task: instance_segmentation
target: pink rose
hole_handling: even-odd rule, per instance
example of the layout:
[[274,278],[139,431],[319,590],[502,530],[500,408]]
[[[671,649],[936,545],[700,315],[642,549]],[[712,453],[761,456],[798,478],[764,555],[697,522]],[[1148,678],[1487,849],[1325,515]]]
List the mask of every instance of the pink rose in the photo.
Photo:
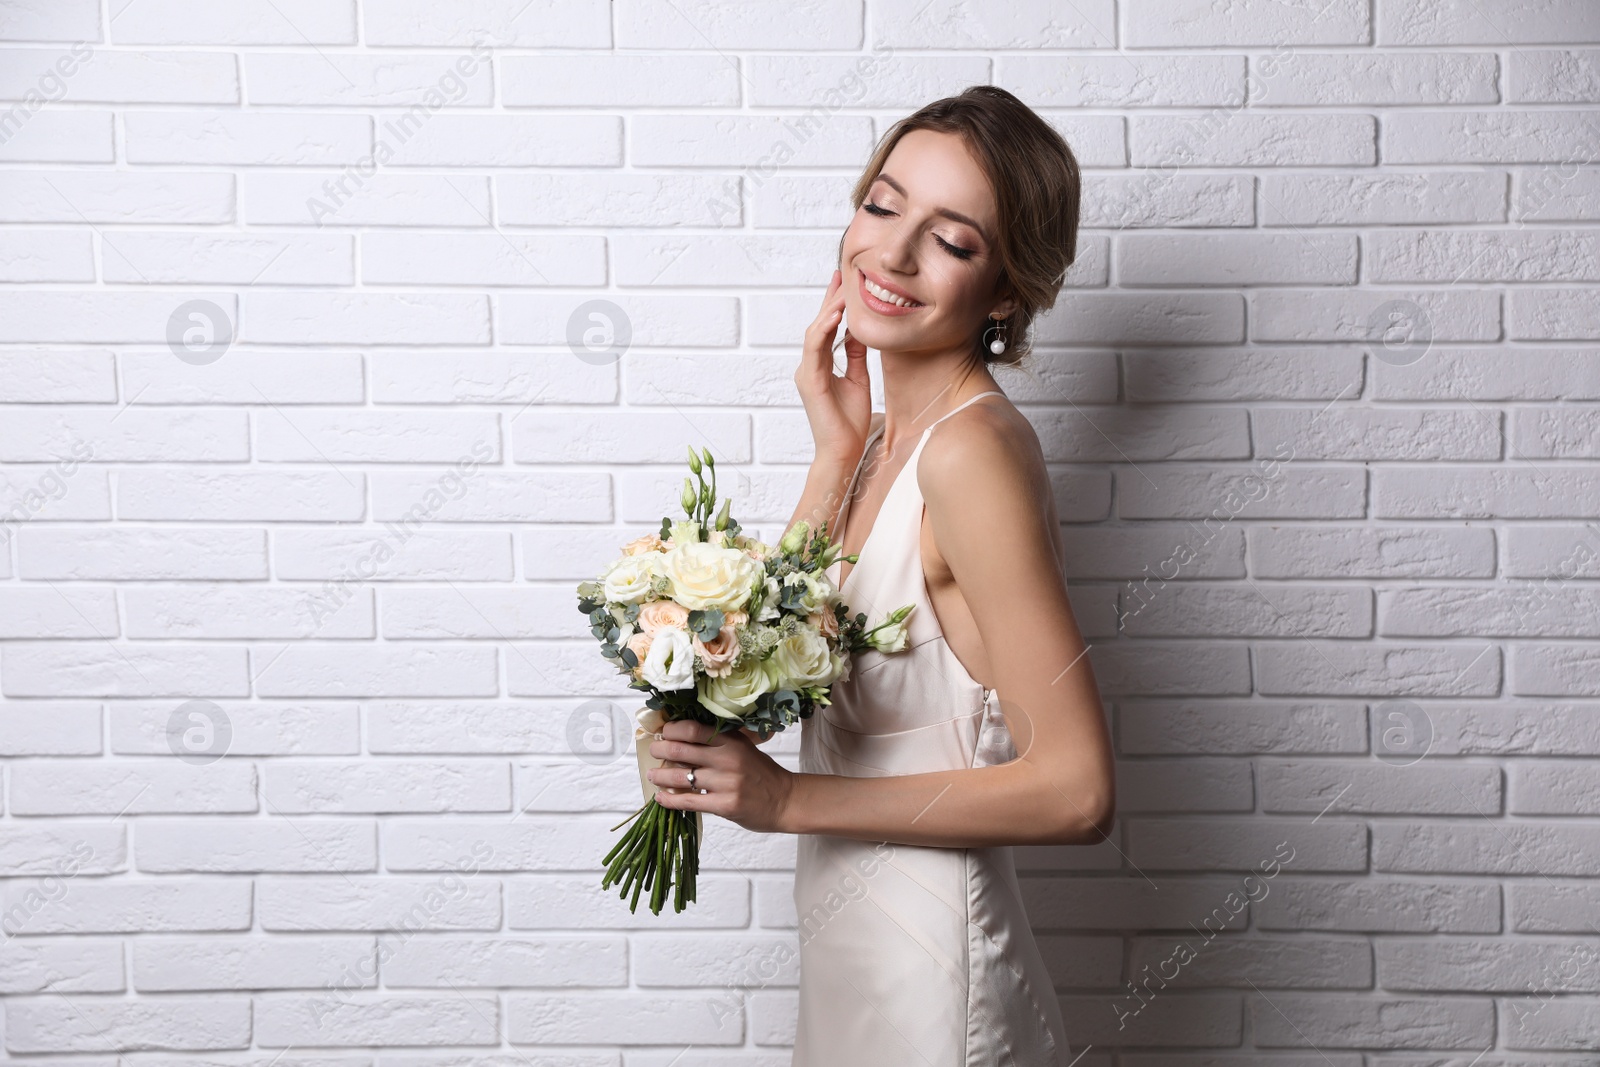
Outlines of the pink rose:
[[644,605],[638,615],[638,625],[645,633],[653,636],[659,629],[666,627],[687,629],[689,610],[673,600],[655,600]]
[[[636,631],[625,641],[625,646],[633,652],[637,659],[637,663],[642,665],[649,652],[653,639],[651,634],[641,631]],[[632,672],[636,677],[639,668],[635,667]]]
[[651,532],[637,538],[623,546],[622,551],[624,555],[638,555],[658,551],[663,551],[665,547],[658,534]]
[[723,626],[716,637],[709,642],[704,642],[697,636],[693,637],[692,645],[704,664],[707,676],[722,677],[730,673],[740,650],[737,631],[748,619],[747,612],[734,611],[726,614]]
[[834,611],[830,609],[814,613],[808,616],[808,621],[815,626],[822,635],[830,639],[838,638],[838,620]]

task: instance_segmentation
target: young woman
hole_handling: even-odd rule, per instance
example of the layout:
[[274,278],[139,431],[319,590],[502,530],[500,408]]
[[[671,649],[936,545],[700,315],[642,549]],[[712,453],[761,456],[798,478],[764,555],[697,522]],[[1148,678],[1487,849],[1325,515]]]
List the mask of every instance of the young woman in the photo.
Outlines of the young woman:
[[[1031,426],[998,389],[989,367],[1021,360],[1034,316],[1052,306],[1076,250],[1079,168],[1066,142],[1015,96],[992,86],[976,86],[905,117],[886,134],[853,192],[856,211],[795,377],[815,440],[815,457],[794,520],[827,523],[858,562],[834,564],[846,603],[872,618],[913,603],[905,651],[860,653],[828,704],[803,724],[799,774],[777,764],[744,732],[709,740],[709,726],[671,722],[649,751],[676,764],[650,772],[663,805],[719,814],[755,831],[799,834],[795,886],[801,964],[795,1067],[1066,1065],[1074,1058],[1051,979],[1027,922],[1011,851],[1016,844],[1091,844],[1107,836],[1114,814],[1112,752],[1095,681],[1067,596],[1058,523],[1043,455]],[[870,411],[866,348],[881,352],[886,410],[880,418]],[[846,312],[846,374],[833,374],[833,339]]]

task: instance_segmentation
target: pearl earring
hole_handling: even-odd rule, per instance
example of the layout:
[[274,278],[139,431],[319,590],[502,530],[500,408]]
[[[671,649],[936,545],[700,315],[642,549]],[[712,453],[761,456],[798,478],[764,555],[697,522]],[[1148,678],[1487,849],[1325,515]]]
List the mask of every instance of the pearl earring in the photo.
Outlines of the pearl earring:
[[985,332],[984,337],[987,338],[990,332],[997,332],[1002,334],[988,344],[989,350],[996,355],[1000,355],[1005,352],[1006,346],[1003,335],[1004,326],[1002,320],[991,320],[995,323]]

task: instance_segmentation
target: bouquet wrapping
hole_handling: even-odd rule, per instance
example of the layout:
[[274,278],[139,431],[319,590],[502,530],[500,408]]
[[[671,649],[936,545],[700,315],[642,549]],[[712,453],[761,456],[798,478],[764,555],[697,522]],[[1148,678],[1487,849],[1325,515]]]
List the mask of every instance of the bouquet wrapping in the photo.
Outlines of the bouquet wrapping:
[[711,516],[716,499],[715,466],[710,452],[689,449],[689,467],[699,485],[685,477],[681,500],[686,519],[663,519],[660,529],[629,542],[596,579],[578,584],[578,602],[605,657],[647,698],[636,716],[634,739],[644,805],[613,829],[629,826],[604,859],[603,889],[619,882],[632,911],[646,889],[652,912],[658,915],[672,889],[675,912],[694,900],[702,830],[701,813],[661,807],[645,772],[664,763],[647,752],[666,722],[690,719],[711,725],[717,734],[745,728],[765,740],[829,703],[829,688],[850,675],[853,654],[868,649],[890,654],[905,649],[910,605],[902,606],[871,627],[864,612],[852,615],[825,570],[841,557],[841,547],[828,538],[825,523],[814,532],[805,521],[796,522],[774,546],[745,535],[730,514],[731,499]]

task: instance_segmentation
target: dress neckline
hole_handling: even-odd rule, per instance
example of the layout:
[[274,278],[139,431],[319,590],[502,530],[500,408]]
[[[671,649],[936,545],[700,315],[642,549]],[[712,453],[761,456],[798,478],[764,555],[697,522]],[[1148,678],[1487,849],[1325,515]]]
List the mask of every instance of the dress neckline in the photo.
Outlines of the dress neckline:
[[[856,573],[867,555],[867,550],[882,527],[880,521],[894,496],[906,471],[915,467],[920,451],[932,429],[940,422],[962,410],[973,402],[990,395],[1004,396],[1004,392],[989,390],[972,396],[931,423],[922,431],[911,454],[891,481],[872,526],[857,553],[857,561],[839,583],[840,592]],[[881,423],[877,430],[869,436],[851,478],[841,510],[841,519],[838,542],[841,546],[852,508],[854,489],[871,444],[887,427]]]

